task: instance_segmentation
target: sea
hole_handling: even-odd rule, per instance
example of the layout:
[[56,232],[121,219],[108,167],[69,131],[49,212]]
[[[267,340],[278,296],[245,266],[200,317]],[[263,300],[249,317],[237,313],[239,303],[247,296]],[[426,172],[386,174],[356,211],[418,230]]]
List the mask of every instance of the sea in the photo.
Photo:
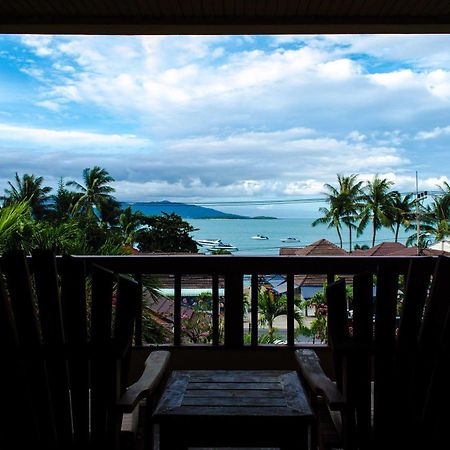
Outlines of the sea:
[[[220,239],[223,243],[238,247],[232,253],[238,255],[250,255],[271,256],[278,255],[281,247],[303,247],[323,238],[339,245],[339,240],[335,229],[330,229],[322,225],[312,227],[313,218],[297,218],[295,219],[184,219],[196,229],[191,235],[195,240],[210,239]],[[361,236],[352,235],[352,247],[356,244],[371,246],[372,238],[370,223],[367,228]],[[376,244],[389,241],[394,242],[394,233],[388,229],[381,229],[377,231]],[[405,244],[408,237],[412,232],[407,233],[401,230],[398,241]],[[343,247],[348,251],[348,231],[343,229]],[[267,236],[268,240],[256,240],[251,238],[257,235]],[[209,253],[205,247],[199,247],[200,253]],[[289,237],[297,240],[284,242],[281,240]]]

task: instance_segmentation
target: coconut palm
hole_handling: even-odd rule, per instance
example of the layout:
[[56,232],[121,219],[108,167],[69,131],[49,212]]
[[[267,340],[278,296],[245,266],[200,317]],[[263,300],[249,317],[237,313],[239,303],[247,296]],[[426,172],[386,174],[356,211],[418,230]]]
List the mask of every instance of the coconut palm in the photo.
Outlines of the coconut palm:
[[84,184],[73,181],[68,182],[67,185],[74,187],[81,193],[81,195],[74,207],[74,211],[79,212],[84,212],[87,216],[99,218],[94,212],[94,208],[100,208],[102,204],[111,199],[111,193],[115,191],[115,189],[108,185],[115,180],[105,169],[95,166],[92,168],[84,168],[82,177]]
[[391,219],[392,215],[392,204],[395,194],[390,189],[394,183],[386,179],[382,179],[375,175],[373,181],[368,181],[363,194],[362,200],[364,204],[361,210],[360,221],[357,231],[358,235],[362,234],[368,223],[372,220],[372,247],[375,246],[376,236],[376,232],[383,226],[389,227],[392,223]]
[[319,212],[324,215],[317,219],[312,222],[312,226],[315,227],[321,224],[327,225],[327,228],[335,228],[337,232],[339,238],[340,248],[344,247],[343,246],[341,231],[340,212],[337,206],[338,205],[334,205],[334,197],[332,199],[331,194],[326,194],[329,195],[328,201],[330,204],[330,208],[323,207],[319,208]]
[[0,209],[0,253],[15,248],[26,249],[28,240],[23,238],[28,237],[30,227],[28,226],[33,220],[30,216],[30,207],[28,201],[23,201],[7,205]]
[[28,201],[31,213],[35,219],[42,219],[48,211],[48,202],[50,198],[49,193],[51,192],[52,188],[48,186],[41,186],[44,180],[43,177],[37,177],[34,175],[24,174],[21,178],[16,171],[14,182],[8,181],[9,189],[5,189],[5,195],[3,198],[6,205]]
[[402,196],[399,192],[395,191],[392,194],[391,213],[391,218],[392,226],[394,230],[395,234],[395,242],[398,242],[398,238],[400,227],[402,226],[408,229],[411,223],[411,219],[413,216],[413,211],[415,207],[415,203],[413,198],[413,194],[409,194]]
[[[273,337],[275,332],[274,323],[275,318],[284,315],[288,315],[287,301],[286,296],[282,295],[282,296],[277,295],[271,288],[261,288],[258,293],[258,304],[259,322],[262,326],[267,325],[267,332],[269,341],[273,342]],[[300,327],[302,324],[302,317],[300,313],[300,306],[301,300],[298,296],[294,299],[294,303],[297,307],[294,313],[294,317]]]
[[139,211],[133,212],[131,206],[129,206],[121,212],[118,219],[120,232],[121,232],[123,241],[125,245],[131,245],[135,242],[136,238],[136,234],[139,229],[143,226],[143,222],[142,222],[145,217],[145,215]]
[[357,175],[353,174],[349,176],[345,176],[338,174],[338,186],[336,187],[327,183],[323,186],[328,190],[324,194],[329,205],[329,209],[324,207],[318,210],[324,215],[313,222],[313,226],[320,224],[328,224],[328,228],[335,227],[338,233],[341,249],[342,247],[342,238],[341,233],[342,223],[348,227],[349,233],[349,250],[352,251],[352,230],[356,228],[355,221],[357,215],[361,193],[361,188],[362,182],[357,182]]
[[[431,204],[427,205],[420,213],[422,234],[434,238],[435,241],[439,241],[450,235],[450,196],[444,196],[435,197]],[[413,241],[418,236],[414,235],[409,238],[409,240]]]

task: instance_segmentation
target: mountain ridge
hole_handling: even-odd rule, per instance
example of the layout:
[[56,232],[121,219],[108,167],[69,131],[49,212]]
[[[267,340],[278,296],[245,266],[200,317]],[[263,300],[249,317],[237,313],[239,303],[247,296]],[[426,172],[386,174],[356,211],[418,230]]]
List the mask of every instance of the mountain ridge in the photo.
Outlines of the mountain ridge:
[[121,202],[122,207],[132,206],[131,207],[133,211],[140,211],[147,215],[161,215],[161,213],[175,213],[185,219],[250,219],[253,217],[228,213],[227,213],[211,208],[188,204],[187,203],[164,201],[152,202]]

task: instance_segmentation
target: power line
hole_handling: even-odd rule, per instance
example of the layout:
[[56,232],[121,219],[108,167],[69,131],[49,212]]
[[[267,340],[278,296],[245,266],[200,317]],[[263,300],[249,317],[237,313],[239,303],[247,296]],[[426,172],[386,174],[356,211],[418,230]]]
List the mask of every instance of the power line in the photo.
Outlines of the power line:
[[[171,206],[172,207],[189,205],[196,206],[240,206],[277,205],[300,204],[321,203],[325,203],[328,199],[325,197],[308,197],[306,198],[278,199],[262,200],[238,200],[216,201],[203,201],[192,202],[188,201],[186,202],[176,201],[172,202],[164,201],[122,201],[122,203],[133,205]],[[440,191],[427,191],[430,196],[440,196],[445,194]],[[407,195],[414,194],[414,192],[401,192],[400,195]]]

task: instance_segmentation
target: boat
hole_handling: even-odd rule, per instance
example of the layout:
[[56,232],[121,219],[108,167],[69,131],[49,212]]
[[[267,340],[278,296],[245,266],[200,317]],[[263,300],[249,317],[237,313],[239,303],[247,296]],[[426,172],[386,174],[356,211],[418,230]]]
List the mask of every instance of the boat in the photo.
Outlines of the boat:
[[230,244],[221,242],[217,244],[212,246],[208,246],[208,250],[220,250],[222,249],[227,250],[234,251],[238,250],[238,248]]
[[298,240],[294,237],[289,237],[281,239],[282,242],[291,242],[296,241]]
[[252,236],[251,239],[258,240],[265,240],[270,239],[266,236],[262,235],[257,234],[259,235]]
[[201,246],[208,247],[210,247],[222,244],[222,241],[219,239],[198,239],[200,240],[196,240],[196,243]]

